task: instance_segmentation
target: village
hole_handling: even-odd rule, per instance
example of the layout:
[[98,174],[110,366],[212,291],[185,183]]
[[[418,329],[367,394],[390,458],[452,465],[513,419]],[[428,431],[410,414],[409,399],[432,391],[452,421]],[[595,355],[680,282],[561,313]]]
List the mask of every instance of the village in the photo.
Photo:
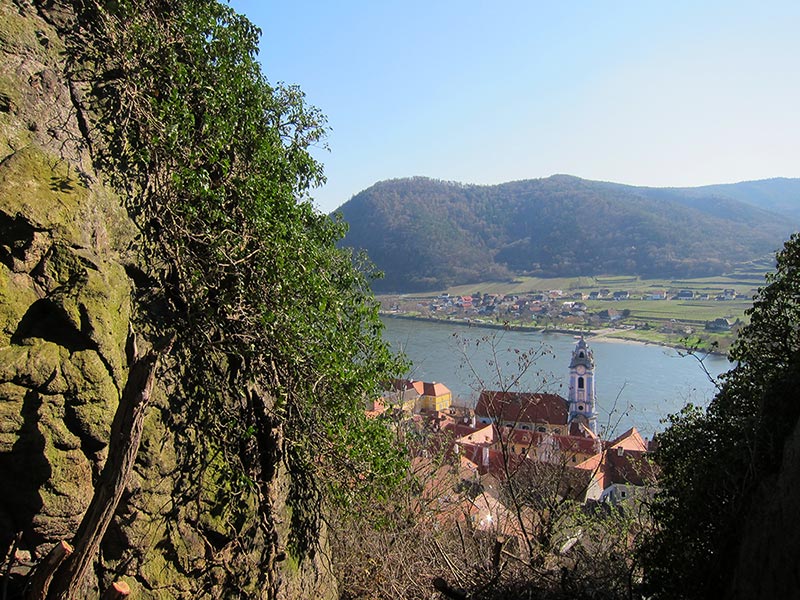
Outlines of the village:
[[651,498],[656,488],[656,471],[650,459],[654,444],[643,438],[635,427],[605,441],[598,432],[597,401],[595,393],[595,365],[593,352],[582,336],[575,345],[568,368],[568,398],[550,393],[536,393],[507,390],[482,390],[474,408],[454,405],[451,391],[444,383],[407,380],[393,380],[381,397],[368,401],[366,411],[367,417],[386,420],[402,437],[411,453],[412,465],[422,480],[420,505],[435,508],[436,519],[468,520],[477,529],[513,537],[525,536],[525,520],[519,497],[548,496],[558,502],[567,502],[586,507],[631,507]]
[[453,295],[445,293],[429,298],[386,296],[380,298],[382,312],[387,315],[414,316],[446,320],[460,320],[470,324],[487,325],[511,324],[543,328],[555,326],[599,328],[608,327],[657,329],[665,333],[692,334],[696,328],[712,332],[731,332],[738,319],[719,317],[707,320],[694,318],[681,319],[652,317],[644,320],[627,306],[629,301],[668,302],[729,303],[735,301],[747,301],[751,297],[732,288],[724,288],[714,293],[700,293],[691,289],[656,289],[643,293],[602,288],[588,292],[556,289],[519,294],[496,294],[475,292],[470,295]]

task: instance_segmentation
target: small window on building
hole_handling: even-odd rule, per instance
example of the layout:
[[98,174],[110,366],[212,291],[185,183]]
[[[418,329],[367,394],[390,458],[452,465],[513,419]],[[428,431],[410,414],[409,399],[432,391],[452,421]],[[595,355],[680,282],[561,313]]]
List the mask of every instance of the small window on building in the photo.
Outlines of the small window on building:
[[559,429],[555,429],[554,432],[554,434],[559,435],[561,434],[561,430]]
[[574,454],[571,458],[572,462],[578,462],[576,461],[576,457]]
[[585,386],[583,377],[579,377],[578,380],[578,389],[584,389]]
[[584,411],[584,407],[583,405],[579,405],[578,408],[579,411]]
[[580,351],[578,356],[580,357],[578,358],[584,358],[585,356],[584,352],[582,351]]
[[537,428],[537,431],[540,432],[545,433],[547,431],[545,427],[541,426]]
[[622,490],[624,491],[621,491],[621,497],[624,498],[626,497],[626,491]]

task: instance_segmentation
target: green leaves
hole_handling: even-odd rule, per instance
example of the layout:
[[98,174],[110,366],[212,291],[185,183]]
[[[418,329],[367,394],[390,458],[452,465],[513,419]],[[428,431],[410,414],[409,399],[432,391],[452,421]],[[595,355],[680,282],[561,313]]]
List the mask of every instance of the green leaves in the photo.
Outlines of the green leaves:
[[[317,212],[307,199],[310,188],[324,181],[322,167],[307,150],[325,138],[325,119],[317,109],[307,106],[303,92],[295,86],[270,86],[256,61],[259,30],[222,3],[202,0],[168,0],[158,3],[128,0],[112,11],[84,7],[71,48],[73,69],[93,82],[94,127],[102,141],[96,159],[122,193],[143,234],[138,250],[154,284],[139,297],[140,328],[156,335],[175,331],[179,374],[173,407],[189,424],[208,435],[192,436],[191,442],[225,447],[232,481],[247,481],[254,472],[252,444],[258,444],[262,456],[277,430],[285,437],[291,469],[306,488],[319,485],[321,472],[337,486],[363,481],[389,483],[404,467],[387,431],[363,416],[363,398],[376,393],[380,382],[405,370],[380,337],[380,320],[367,283],[347,252],[335,248],[346,227]],[[314,501],[315,493],[292,494],[299,502]],[[265,389],[266,395],[241,394],[251,388]]]
[[738,365],[724,376],[720,391],[705,411],[690,406],[671,418],[672,424],[659,438],[658,461],[662,469],[661,491],[652,508],[659,527],[658,536],[644,547],[650,590],[656,597],[701,598],[726,596],[738,564],[743,526],[757,506],[757,493],[760,485],[771,478],[781,466],[785,441],[792,434],[800,416],[800,405],[796,391],[800,382],[800,337],[797,324],[800,320],[800,237],[794,234],[777,256],[777,271],[767,278],[768,285],[760,290],[749,313],[751,323],[742,329],[729,354]]

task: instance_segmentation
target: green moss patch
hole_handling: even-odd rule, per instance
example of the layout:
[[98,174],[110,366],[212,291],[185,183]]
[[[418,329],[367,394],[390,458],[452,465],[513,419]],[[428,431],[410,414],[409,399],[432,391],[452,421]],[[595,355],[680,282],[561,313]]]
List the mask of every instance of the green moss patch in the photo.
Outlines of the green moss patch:
[[86,202],[89,195],[88,190],[80,183],[74,170],[70,170],[67,164],[37,148],[30,146],[17,151],[0,164],[0,196],[3,200],[5,211],[12,215],[19,214],[25,215],[28,221],[38,228],[52,231],[54,236],[68,241],[72,244],[81,243],[88,246],[90,241],[86,239],[82,223],[78,218],[80,205]]
[[4,264],[0,263],[0,347],[8,344],[11,337],[28,308],[36,301],[37,297],[30,280],[27,276],[11,272]]

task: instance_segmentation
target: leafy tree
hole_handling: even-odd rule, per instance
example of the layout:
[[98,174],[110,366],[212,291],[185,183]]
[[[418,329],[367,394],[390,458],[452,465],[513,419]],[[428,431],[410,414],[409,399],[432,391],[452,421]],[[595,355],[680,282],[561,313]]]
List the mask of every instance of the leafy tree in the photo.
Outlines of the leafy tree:
[[258,29],[223,3],[204,0],[122,0],[118,2],[88,1],[74,4],[75,19],[66,25],[69,72],[80,121],[97,166],[119,192],[141,232],[128,270],[137,287],[136,326],[149,341],[174,336],[164,378],[171,387],[169,419],[180,446],[186,480],[180,494],[200,499],[210,473],[221,483],[218,496],[201,500],[222,510],[251,510],[242,490],[256,491],[260,512],[270,519],[271,477],[284,465],[291,473],[292,549],[299,557],[314,550],[326,482],[340,496],[356,484],[381,490],[401,474],[405,464],[384,427],[363,417],[363,397],[377,392],[381,381],[404,370],[380,337],[381,323],[367,281],[369,273],[355,265],[351,253],[335,248],[346,227],[315,210],[307,193],[324,180],[321,165],[310,156],[309,147],[324,140],[326,121],[295,86],[269,85],[256,61]]
[[657,457],[662,468],[661,491],[653,507],[659,533],[642,549],[647,571],[646,585],[657,598],[699,598],[724,597],[737,563],[743,523],[746,519],[759,484],[777,471],[781,464],[785,440],[797,424],[800,408],[796,392],[800,377],[800,236],[795,233],[777,256],[777,271],[767,276],[767,286],[759,290],[749,314],[751,322],[742,329],[729,355],[738,365],[724,376],[720,390],[705,412],[691,405],[672,417],[672,424],[658,439],[660,446]]

